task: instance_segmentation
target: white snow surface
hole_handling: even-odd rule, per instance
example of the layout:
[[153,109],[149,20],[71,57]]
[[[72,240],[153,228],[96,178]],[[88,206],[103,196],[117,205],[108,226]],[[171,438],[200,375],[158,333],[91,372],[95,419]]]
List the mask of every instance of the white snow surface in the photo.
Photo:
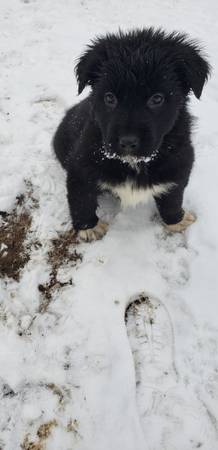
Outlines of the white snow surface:
[[[217,127],[218,107],[218,56],[217,45],[218,23],[218,4],[216,0],[134,0],[1,0],[0,11],[1,47],[0,100],[1,142],[0,165],[0,210],[12,211],[17,195],[25,190],[25,179],[31,180],[40,207],[34,210],[31,233],[42,243],[41,247],[32,252],[30,260],[23,270],[20,282],[1,279],[0,290],[0,450],[32,449],[61,450],[191,450],[197,448],[212,450],[218,448],[218,213],[217,201],[218,133]],[[73,70],[75,61],[91,38],[106,32],[154,25],[170,30],[185,31],[202,42],[213,66],[213,74],[199,102],[193,98],[190,107],[194,115],[198,116],[193,136],[196,153],[196,162],[185,196],[185,207],[197,214],[198,220],[184,234],[167,234],[156,215],[153,203],[120,211],[116,201],[108,195],[101,200],[100,213],[110,219],[109,231],[101,241],[78,246],[84,260],[75,267],[66,265],[60,269],[59,277],[63,280],[73,279],[73,285],[58,290],[45,314],[37,312],[41,296],[37,285],[49,280],[50,269],[46,258],[51,239],[71,227],[66,195],[65,174],[54,157],[51,146],[52,136],[66,109],[78,101],[76,83]],[[126,328],[124,317],[126,307],[141,291],[149,295],[155,311],[153,332],[148,318],[149,312],[146,306],[130,316]],[[37,431],[41,425],[54,420],[56,425],[38,447],[24,446],[25,439],[38,444]]]

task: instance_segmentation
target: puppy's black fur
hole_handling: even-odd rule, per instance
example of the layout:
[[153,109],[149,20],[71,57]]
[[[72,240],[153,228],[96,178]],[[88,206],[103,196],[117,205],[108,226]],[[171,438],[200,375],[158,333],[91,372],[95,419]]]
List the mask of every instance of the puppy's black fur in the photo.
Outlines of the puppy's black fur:
[[76,72],[80,94],[86,85],[90,85],[92,89],[88,97],[67,112],[54,137],[54,146],[57,157],[67,172],[68,199],[74,228],[78,230],[94,227],[98,220],[96,213],[98,195],[104,185],[116,186],[131,181],[136,188],[147,188],[164,183],[175,183],[170,191],[159,196],[154,196],[160,214],[165,224],[174,224],[182,219],[184,212],[182,208],[183,194],[188,182],[194,159],[194,153],[190,136],[192,120],[187,108],[188,99],[191,92],[200,98],[204,84],[208,77],[210,69],[208,63],[201,53],[199,46],[184,35],[175,32],[170,34],[150,28],[123,33],[112,34],[95,39],[81,57],[76,67]]

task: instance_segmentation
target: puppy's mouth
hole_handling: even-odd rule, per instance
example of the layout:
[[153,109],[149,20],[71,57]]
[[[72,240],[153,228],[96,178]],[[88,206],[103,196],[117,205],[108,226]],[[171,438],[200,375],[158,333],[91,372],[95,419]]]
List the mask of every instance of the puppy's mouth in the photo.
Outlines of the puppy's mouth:
[[140,164],[138,163],[143,163],[147,164],[156,159],[159,153],[158,149],[156,149],[148,156],[138,156],[129,154],[123,155],[118,154],[115,152],[109,151],[105,145],[103,145],[101,149],[102,159],[115,160],[121,161],[123,164],[127,164],[131,166],[134,166]]

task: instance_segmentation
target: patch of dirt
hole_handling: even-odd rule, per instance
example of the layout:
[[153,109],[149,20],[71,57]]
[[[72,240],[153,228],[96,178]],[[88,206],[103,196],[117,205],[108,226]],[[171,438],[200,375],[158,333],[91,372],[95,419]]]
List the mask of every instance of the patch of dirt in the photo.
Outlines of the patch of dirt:
[[52,239],[52,247],[48,254],[49,263],[51,264],[53,271],[57,271],[60,266],[67,263],[71,263],[72,266],[75,266],[78,260],[82,260],[82,255],[77,253],[76,249],[72,250],[71,246],[78,244],[76,232],[73,230],[71,230],[61,234],[58,238]]
[[21,270],[26,264],[29,260],[29,252],[25,248],[24,241],[29,230],[31,225],[31,216],[26,212],[17,215],[14,210],[3,222],[0,228],[0,275],[4,277],[7,276],[17,281],[19,280]]
[[[127,322],[128,318],[128,314],[130,307],[133,311],[134,314],[134,309],[136,313],[138,309],[138,306],[144,303],[146,303],[150,309],[152,309],[154,308],[153,305],[150,300],[149,297],[142,294],[140,294],[139,297],[134,300],[134,302],[130,303],[126,309],[125,314],[125,322]],[[151,318],[151,325],[153,324],[153,320]]]
[[56,275],[57,277],[57,272],[51,272],[49,282],[48,282],[44,284],[40,284],[38,285],[38,289],[42,295],[40,305],[38,311],[38,312],[42,313],[46,312],[49,305],[56,290],[61,288],[65,286],[72,285],[72,279],[64,283],[57,280]]
[[72,279],[66,282],[60,282],[57,277],[58,273],[58,269],[65,264],[71,264],[72,267],[76,265],[77,263],[82,261],[82,255],[77,252],[76,248],[71,248],[79,242],[76,239],[76,233],[72,230],[60,234],[58,238],[52,239],[51,244],[51,248],[48,254],[48,262],[51,266],[50,279],[48,283],[41,284],[37,287],[42,294],[42,300],[39,309],[40,313],[46,312],[55,291],[65,286],[73,284]]
[[57,422],[54,418],[54,420],[41,425],[38,430],[37,433],[37,435],[41,440],[46,439],[50,436],[52,428],[57,426]]
[[62,391],[57,385],[53,383],[50,383],[46,385],[47,388],[51,390],[54,394],[55,395],[58,397],[58,401],[60,405],[62,405],[64,401],[64,395]]
[[[33,247],[37,248],[41,247],[41,243],[31,238],[28,243],[26,239],[30,230],[32,221],[31,210],[38,207],[38,203],[33,194],[33,187],[30,181],[25,180],[26,188],[25,192],[17,196],[15,206],[11,213],[4,211],[0,211],[0,277],[7,277],[19,281],[22,270],[30,259],[31,251]],[[48,283],[40,284],[38,288],[41,294],[41,302],[39,308],[40,313],[45,313],[49,305],[55,292],[59,289],[72,284],[72,279],[66,282],[62,282],[58,280],[58,269],[65,264],[74,266],[82,260],[82,256],[77,252],[76,247],[78,243],[75,231],[71,230],[61,234],[56,238],[51,240],[47,258],[48,263],[51,267],[51,270]]]
[[21,449],[24,450],[44,450],[45,448],[45,442],[47,438],[51,435],[52,428],[57,426],[57,422],[54,418],[54,420],[48,422],[41,425],[40,426],[37,431],[38,440],[35,442],[31,440],[30,439],[29,435],[26,435],[22,444],[21,445]]
[[30,210],[25,207],[27,201],[32,209],[38,206],[37,200],[33,196],[33,190],[30,182],[26,181],[26,192],[17,196],[15,206],[10,214],[4,211],[0,211],[1,220],[0,229],[0,276],[4,277],[8,277],[13,279],[19,281],[21,271],[30,259],[30,250],[26,244],[25,246],[25,240],[30,229],[32,220]]
[[29,440],[29,436],[26,436],[23,443],[21,445],[21,449],[24,450],[44,450],[44,446],[43,443],[37,442],[36,443],[32,441]]
[[75,419],[70,419],[67,425],[67,430],[68,432],[72,432],[75,437],[81,438],[81,436],[79,432],[79,424],[77,420]]

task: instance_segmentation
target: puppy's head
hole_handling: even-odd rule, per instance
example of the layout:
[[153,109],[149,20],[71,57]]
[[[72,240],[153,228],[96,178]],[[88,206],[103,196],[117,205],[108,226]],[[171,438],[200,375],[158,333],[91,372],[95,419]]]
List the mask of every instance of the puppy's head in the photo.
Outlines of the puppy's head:
[[189,41],[186,36],[175,32],[168,34],[160,30],[155,31],[151,28],[124,33],[112,34],[95,39],[77,63],[76,72],[80,94],[86,85],[92,86],[92,99],[94,116],[101,130],[104,145],[108,152],[122,156],[130,155],[136,157],[149,156],[160,147],[164,137],[173,127],[188,96],[192,91],[199,100],[204,85],[208,77],[210,69],[208,62],[202,56],[198,45],[194,42]]

